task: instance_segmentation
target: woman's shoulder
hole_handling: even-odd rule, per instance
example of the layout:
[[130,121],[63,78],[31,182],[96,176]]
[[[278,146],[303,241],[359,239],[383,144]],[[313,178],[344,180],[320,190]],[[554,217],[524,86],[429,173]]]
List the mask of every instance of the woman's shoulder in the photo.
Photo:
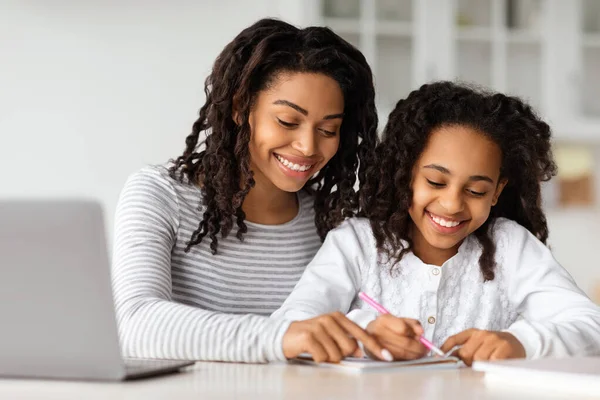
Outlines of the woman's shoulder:
[[173,192],[173,179],[169,176],[168,171],[165,166],[159,165],[147,165],[129,175],[125,184],[125,190],[136,189],[136,191],[144,192],[149,194],[166,195],[167,196]]
[[154,164],[145,166],[130,175],[128,178],[123,191],[133,191],[147,198],[150,202],[155,201],[165,204],[170,204],[177,209],[181,202],[187,198],[193,197],[196,207],[201,196],[201,192],[199,188],[187,182],[187,178],[179,179],[177,175],[173,175],[168,165],[164,164]]
[[153,182],[160,185],[165,185],[173,187],[182,186],[191,186],[186,176],[179,178],[179,172],[172,172],[168,164],[151,164],[143,167],[130,175],[128,180],[139,181],[146,181]]
[[151,164],[143,167],[136,171],[130,175],[129,180],[142,180],[140,181],[149,180],[154,181],[156,180],[168,182],[174,179],[171,177],[167,166],[163,164]]

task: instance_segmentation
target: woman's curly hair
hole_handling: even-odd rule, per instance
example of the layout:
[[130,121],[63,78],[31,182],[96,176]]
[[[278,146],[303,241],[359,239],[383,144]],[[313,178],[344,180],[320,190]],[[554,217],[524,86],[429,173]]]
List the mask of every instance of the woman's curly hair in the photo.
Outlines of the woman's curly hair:
[[[211,239],[210,249],[215,254],[218,248],[218,234],[226,238],[233,228],[234,220],[237,225],[237,238],[242,239],[247,230],[242,204],[246,196],[255,183],[250,166],[249,146],[250,134],[249,117],[258,93],[272,85],[278,74],[285,72],[321,73],[330,77],[338,83],[344,96],[344,117],[340,131],[340,145],[337,154],[305,186],[315,197],[315,224],[322,240],[328,231],[358,211],[358,195],[354,188],[357,177],[363,182],[365,167],[372,163],[377,139],[377,118],[372,72],[363,54],[328,28],[320,27],[297,28],[280,20],[264,19],[241,31],[223,50],[217,58],[205,84],[206,101],[199,111],[199,116],[186,140],[185,152],[173,161],[170,172],[173,178],[201,186],[205,210],[199,226],[190,238],[186,250],[200,243],[206,235]],[[207,137],[203,140],[199,139],[202,132]],[[235,103],[236,122],[233,117]]]
[[413,169],[425,148],[432,131],[444,126],[460,125],[470,127],[480,132],[498,145],[502,153],[501,178],[509,179],[507,184],[485,223],[473,233],[483,248],[479,263],[484,280],[494,280],[495,246],[491,236],[491,229],[496,218],[502,217],[517,221],[545,244],[548,236],[547,220],[541,206],[541,182],[546,181],[556,174],[557,169],[552,156],[550,127],[535,114],[530,106],[518,98],[494,93],[451,82],[436,82],[424,85],[410,93],[407,98],[399,101],[389,117],[381,142],[376,149],[377,162],[368,167],[360,198],[361,215],[369,218],[379,251],[388,256],[396,264],[412,247],[411,235],[412,221],[408,212],[413,196],[411,185]]

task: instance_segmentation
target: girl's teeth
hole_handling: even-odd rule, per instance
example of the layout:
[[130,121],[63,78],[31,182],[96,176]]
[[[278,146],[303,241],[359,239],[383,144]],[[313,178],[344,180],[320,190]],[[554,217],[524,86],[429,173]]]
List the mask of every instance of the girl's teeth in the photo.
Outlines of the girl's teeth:
[[458,226],[461,223],[457,221],[448,221],[432,215],[432,219],[438,224],[445,227],[449,227],[449,228]]

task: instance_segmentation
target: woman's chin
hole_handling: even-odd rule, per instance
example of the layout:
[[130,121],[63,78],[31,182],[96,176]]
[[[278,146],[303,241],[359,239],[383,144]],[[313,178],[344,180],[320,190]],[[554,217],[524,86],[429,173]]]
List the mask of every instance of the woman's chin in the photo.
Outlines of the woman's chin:
[[291,193],[295,193],[299,191],[303,188],[306,183],[306,181],[301,182],[295,181],[284,180],[279,182],[274,182],[275,186],[282,191],[283,191]]

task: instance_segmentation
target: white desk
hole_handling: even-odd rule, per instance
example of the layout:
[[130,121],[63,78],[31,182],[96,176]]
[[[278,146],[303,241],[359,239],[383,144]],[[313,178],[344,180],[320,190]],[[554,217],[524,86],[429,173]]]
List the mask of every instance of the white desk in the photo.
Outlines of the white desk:
[[573,399],[574,395],[561,395],[495,387],[486,387],[482,374],[469,369],[436,371],[408,371],[374,372],[359,374],[300,365],[275,364],[271,365],[253,365],[199,362],[178,374],[122,383],[98,383],[55,381],[0,379],[0,399],[93,399],[140,400],[163,399],[176,400],[220,398],[238,398],[246,400],[291,399],[313,400],[326,399],[358,399],[362,400],[411,399],[485,400],[490,399]]

